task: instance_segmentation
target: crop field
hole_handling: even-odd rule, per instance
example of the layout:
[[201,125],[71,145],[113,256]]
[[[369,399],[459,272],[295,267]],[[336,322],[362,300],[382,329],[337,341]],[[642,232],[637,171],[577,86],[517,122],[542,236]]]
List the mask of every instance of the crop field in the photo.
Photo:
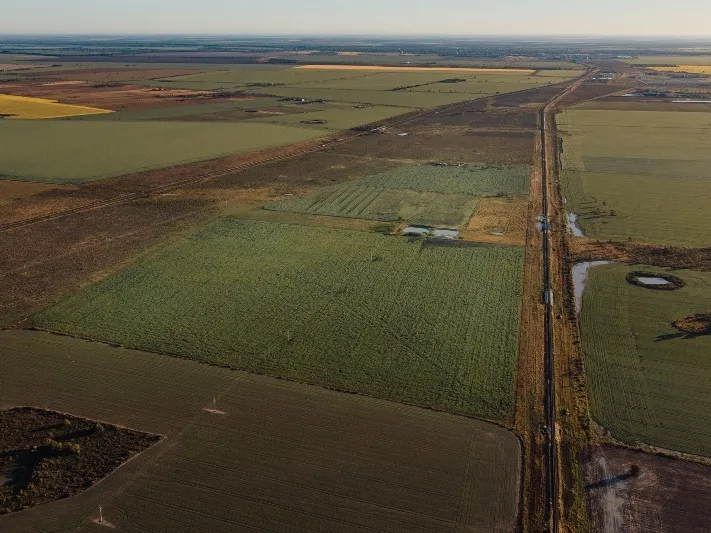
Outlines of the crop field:
[[464,226],[477,206],[477,196],[526,196],[531,168],[524,166],[472,165],[454,166],[406,165],[348,184],[332,187],[304,196],[288,199],[265,206],[266,209],[320,215],[358,218],[387,221],[403,221],[420,224]]
[[[118,469],[99,484],[77,496],[0,518],[0,529],[5,533],[25,531],[107,530],[159,532],[281,530],[286,523],[293,532],[332,531],[360,533],[370,531],[449,532],[458,527],[474,532],[507,532],[515,529],[518,510],[520,448],[515,435],[492,424],[417,408],[248,374],[158,355],[127,350],[39,332],[0,331],[0,356],[3,362],[2,407],[30,404],[168,437]],[[95,525],[101,504],[105,523]]]
[[67,117],[81,115],[103,114],[112,113],[112,111],[98,108],[62,104],[52,100],[0,94],[0,117],[12,119],[43,119]]
[[399,115],[407,111],[400,107],[371,106],[361,107],[356,107],[352,105],[342,105],[330,104],[321,110],[309,111],[308,108],[294,111],[307,111],[288,114],[273,113],[258,118],[259,122],[265,122],[329,130],[342,130],[377,122]]
[[74,183],[214,158],[309,140],[324,134],[317,130],[269,124],[253,123],[224,124],[218,123],[141,122],[21,121],[1,121],[0,126],[0,177],[54,183]]
[[491,196],[504,195],[525,196],[528,192],[531,167],[524,165],[468,164],[458,166],[420,165],[405,165],[364,179],[361,183],[371,186],[395,189],[405,189],[446,194],[461,194],[475,196]]
[[665,55],[657,56],[651,55],[649,56],[642,56],[630,59],[624,59],[623,61],[630,64],[639,65],[662,66],[691,65],[711,65],[711,55]]
[[689,316],[711,312],[711,274],[684,270],[670,271],[687,285],[678,290],[656,290],[632,285],[626,281],[626,275],[635,269],[666,274],[664,269],[616,264],[591,268],[583,299],[581,328],[587,378],[593,416],[617,438],[632,443],[639,441],[665,448],[703,455],[711,456],[711,391],[708,386],[711,376],[711,335],[689,335],[677,330],[671,323]]
[[199,90],[240,90],[248,93],[314,100],[324,100],[375,105],[426,108],[495,94],[534,88],[564,81],[576,75],[577,71],[537,71],[529,69],[496,69],[376,67],[337,65],[323,68],[316,64],[287,69],[282,68],[217,71],[187,76],[178,76],[145,82],[153,86]]
[[711,225],[706,223],[705,216],[711,209],[711,197],[709,190],[708,169],[711,162],[711,152],[708,148],[708,138],[711,133],[710,114],[701,112],[579,110],[575,109],[559,114],[558,123],[563,141],[563,190],[568,202],[567,209],[579,215],[579,223],[586,236],[605,239],[626,240],[630,238],[643,242],[703,246],[711,242]]
[[711,64],[709,65],[681,65],[669,67],[653,67],[653,71],[654,70],[665,72],[680,72],[696,74],[706,74],[711,75]]
[[416,191],[405,189],[389,189],[356,183],[350,185],[328,188],[313,194],[266,205],[265,208],[271,210],[319,215],[386,221],[404,221],[417,224],[459,226],[465,224],[476,208],[477,199],[471,196],[458,194],[444,194]]
[[41,328],[297,380],[460,413],[495,419],[503,419],[512,413],[520,315],[523,250],[515,247],[461,243],[437,244],[378,234],[225,219],[220,219],[163,251],[63,301],[32,319]]

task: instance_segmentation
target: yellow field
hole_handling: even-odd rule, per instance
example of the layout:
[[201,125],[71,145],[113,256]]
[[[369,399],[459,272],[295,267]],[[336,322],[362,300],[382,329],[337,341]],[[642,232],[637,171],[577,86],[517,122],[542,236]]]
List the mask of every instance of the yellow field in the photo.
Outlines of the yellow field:
[[10,95],[4,94],[0,94],[0,115],[9,115],[9,119],[43,119],[95,114],[112,113],[113,111],[102,109],[82,106],[62,104],[54,100]]
[[358,65],[303,65],[294,68],[300,69],[335,70],[381,71],[398,72],[409,71],[432,72],[484,72],[507,73],[523,73],[532,74],[536,71],[532,69],[487,68],[449,67],[418,67],[396,66],[380,66]]
[[664,67],[652,67],[653,70],[671,72],[680,72],[696,74],[706,74],[711,75],[711,66],[706,65],[678,65],[680,66]]

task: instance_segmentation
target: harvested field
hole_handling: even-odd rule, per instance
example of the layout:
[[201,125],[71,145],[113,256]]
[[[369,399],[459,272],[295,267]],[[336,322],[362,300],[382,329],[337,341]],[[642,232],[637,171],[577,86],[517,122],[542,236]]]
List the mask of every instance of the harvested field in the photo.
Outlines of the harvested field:
[[477,201],[475,197],[459,194],[442,194],[401,189],[389,189],[382,187],[363,185],[357,183],[323,190],[303,197],[291,198],[265,206],[265,209],[280,211],[330,216],[376,220],[388,222],[403,221],[416,224],[459,226],[464,225],[474,211]]
[[112,113],[110,110],[81,106],[61,104],[54,100],[0,94],[0,117],[7,119],[43,119],[69,117],[73,116]]
[[133,85],[109,86],[75,85],[46,85],[41,82],[24,82],[22,83],[4,84],[0,83],[0,91],[15,95],[51,99],[67,104],[93,107],[118,111],[138,110],[187,105],[191,105],[202,100],[213,100],[213,94],[206,92],[169,89],[164,90]]
[[5,232],[0,239],[0,324],[7,325],[26,316],[30,312],[76,289],[81,285],[100,278],[115,270],[149,248],[156,245],[209,211],[210,204],[206,200],[176,198],[147,199],[129,204],[114,206],[44,222]]
[[[416,240],[359,232],[221,219],[192,235],[35,316],[32,323],[42,328],[205,361],[415,404],[494,419],[507,418],[512,412],[520,311],[522,254],[520,248],[488,245],[435,246]],[[402,294],[407,294],[408,306],[400,305]],[[192,312],[184,312],[188,301]]]
[[30,197],[45,191],[49,191],[57,188],[59,186],[48,184],[27,182],[23,181],[0,180],[0,205],[6,205],[20,199]]
[[[31,403],[168,436],[165,440],[122,467],[98,486],[73,498],[0,518],[0,528],[5,532],[93,527],[101,504],[105,520],[120,530],[188,532],[198,527],[204,531],[275,530],[288,523],[292,532],[330,531],[355,532],[374,531],[449,532],[461,530],[486,533],[512,531],[516,525],[520,450],[515,435],[488,423],[228,370],[157,355],[126,350],[37,332],[5,331],[0,333],[0,356],[6,366],[3,404]],[[213,406],[213,397],[222,416],[204,411]]]
[[[181,164],[305,141],[323,134],[315,130],[270,124],[246,123],[114,122],[57,121],[43,123],[19,121],[2,121],[0,125],[0,177],[52,183],[75,183]],[[42,159],[35,156],[39,150],[43,155]]]
[[478,201],[476,211],[461,235],[464,240],[519,245],[524,246],[526,239],[526,233],[528,209],[528,202],[524,200],[497,198],[483,198]]
[[702,533],[708,531],[711,515],[708,503],[711,499],[711,467],[614,447],[607,446],[589,449],[584,457],[586,493],[589,516],[595,531],[626,533],[649,532],[682,533]]
[[[530,165],[532,161],[532,148],[536,132],[521,131],[517,132],[502,132],[471,130],[457,126],[438,127],[419,125],[389,130],[385,132],[361,137],[343,146],[331,149],[336,152],[365,157],[374,157],[429,162],[466,163],[485,161],[494,164],[517,164]],[[398,132],[406,132],[408,136],[399,136]]]
[[567,110],[559,116],[558,121],[563,140],[563,191],[568,201],[567,208],[578,215],[579,224],[587,236],[606,239],[624,240],[629,238],[643,242],[692,246],[703,246],[711,242],[711,227],[705,221],[704,214],[711,210],[707,170],[711,160],[707,139],[710,128],[707,112],[681,112],[578,110]]
[[[707,313],[711,310],[711,274],[684,270],[675,270],[614,264],[591,269],[583,298],[583,307],[580,317],[582,341],[592,413],[596,420],[610,431],[613,437],[631,443],[638,441],[664,448],[702,455],[711,456],[711,394],[707,385],[711,377],[711,336],[687,334],[676,329],[673,323],[691,315]],[[677,290],[655,290],[630,284],[625,278],[631,271],[671,274],[681,279],[685,285]]]
[[126,461],[158,441],[160,437],[62,413],[32,408],[15,408],[0,411],[0,473],[7,477],[0,489],[0,515],[18,511],[77,494],[99,482]]
[[681,65],[669,67],[652,67],[653,70],[665,72],[677,72],[697,74],[704,74],[711,75],[711,64],[709,65]]
[[711,65],[711,55],[695,55],[671,55],[649,56],[641,56],[634,58],[622,60],[626,63],[644,66],[666,66],[687,65],[699,65],[706,66]]

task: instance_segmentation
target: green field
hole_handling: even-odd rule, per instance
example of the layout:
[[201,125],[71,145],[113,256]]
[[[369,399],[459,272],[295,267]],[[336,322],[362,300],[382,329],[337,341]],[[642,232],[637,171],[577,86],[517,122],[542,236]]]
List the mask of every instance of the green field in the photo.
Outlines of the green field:
[[[433,107],[470,99],[480,98],[496,94],[529,89],[565,81],[577,75],[579,71],[563,70],[521,72],[503,69],[498,72],[448,71],[406,71],[399,72],[385,71],[310,69],[274,67],[270,68],[218,71],[146,81],[146,85],[197,90],[229,90],[283,97],[402,107],[421,108]],[[440,83],[454,78],[466,81],[458,83]]]
[[460,226],[466,224],[476,207],[476,196],[526,196],[531,168],[524,165],[512,166],[484,165],[445,166],[423,165],[405,165],[349,184],[330,187],[302,197],[291,198],[265,206],[270,210],[387,221],[402,221],[419,224]]
[[461,413],[499,419],[512,414],[521,299],[523,250],[516,247],[455,244],[439,245],[371,233],[221,219],[197,233],[110,278],[76,294],[34,317],[33,323],[42,328],[253,371]]
[[707,224],[706,214],[711,211],[711,197],[708,172],[711,159],[708,141],[711,130],[711,114],[699,112],[581,110],[572,109],[558,115],[558,124],[563,141],[563,190],[568,202],[567,209],[579,214],[579,224],[587,236],[604,239],[626,240],[630,238],[644,242],[693,246],[704,246],[711,242],[711,224]]
[[75,183],[247,152],[309,140],[324,135],[317,130],[261,123],[110,122],[58,121],[18,121],[0,121],[0,177],[8,179],[21,179],[51,183]]
[[264,207],[270,210],[385,221],[405,221],[416,224],[460,226],[466,224],[476,207],[477,198],[466,195],[444,194],[414,191],[405,189],[389,189],[356,184],[328,188],[313,194],[270,204]]
[[417,191],[442,193],[443,194],[461,194],[475,196],[493,196],[502,195],[525,196],[528,192],[531,168],[526,165],[465,164],[460,166],[417,165],[404,165],[389,171],[366,178],[360,182],[365,185],[395,189],[409,189]]
[[616,264],[591,268],[583,299],[581,325],[583,348],[593,417],[617,438],[627,442],[639,441],[657,446],[696,454],[711,455],[711,357],[711,336],[685,337],[670,324],[674,321],[694,314],[711,312],[711,274],[676,270],[669,272],[685,280],[686,286],[676,291],[661,291],[637,287],[626,282],[625,275],[632,270],[666,271],[655,268]]
[[624,62],[637,65],[664,66],[687,65],[711,65],[711,55],[667,55],[655,56],[651,55],[649,56],[642,56],[623,60]]
[[[450,533],[454,522],[471,531],[513,531],[517,521],[521,450],[515,434],[486,422],[205,365],[154,354],[133,351],[40,332],[4,331],[0,333],[0,359],[3,371],[2,405],[33,405],[167,436],[164,440],[122,466],[98,484],[80,495],[0,518],[2,533],[37,531],[162,531],[174,533],[282,530],[286,523],[293,532],[336,531],[343,533],[402,530],[411,533]],[[101,504],[105,523],[93,524]],[[213,406],[213,397],[222,416],[202,410]]]
[[[275,115],[257,119],[260,122],[264,122],[327,130],[342,130],[377,122],[408,112],[409,111],[400,107],[370,106],[360,107],[344,104],[324,104],[325,109],[321,110],[309,111],[312,106],[302,106],[299,113]],[[304,124],[309,121],[323,121],[325,124]]]

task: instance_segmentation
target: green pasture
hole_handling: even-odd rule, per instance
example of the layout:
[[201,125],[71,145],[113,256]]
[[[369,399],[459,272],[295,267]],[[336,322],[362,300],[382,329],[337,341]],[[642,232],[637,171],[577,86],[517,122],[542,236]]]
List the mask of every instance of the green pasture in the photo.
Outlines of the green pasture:
[[360,182],[364,185],[394,189],[409,189],[417,191],[447,194],[460,194],[474,196],[497,196],[502,195],[525,196],[528,192],[531,168],[525,165],[466,164],[459,166],[419,165],[404,165],[377,175],[368,177]]
[[517,247],[458,243],[433,244],[414,239],[360,232],[227,219],[219,219],[192,235],[109,278],[83,290],[34,317],[33,325],[55,331],[253,371],[470,415],[501,419],[513,411],[522,283],[523,250]]
[[629,271],[668,272],[664,269],[617,264],[591,268],[583,299],[583,306],[580,318],[588,388],[594,418],[611,431],[614,437],[632,443],[639,441],[664,448],[711,456],[711,336],[690,337],[681,333],[671,325],[673,321],[695,314],[711,312],[711,274],[684,270],[668,271],[683,280],[687,286],[675,291],[663,291],[637,287],[626,282],[625,277]]
[[304,141],[323,135],[318,130],[254,122],[226,123],[147,122],[53,121],[35,120],[31,121],[0,121],[0,177],[51,183],[75,183],[209,159]]
[[293,198],[264,206],[269,210],[386,221],[405,221],[416,224],[460,226],[466,224],[476,207],[477,199],[471,196],[458,194],[444,194],[398,189],[389,189],[355,183],[348,185],[328,188],[307,196]]
[[[372,106],[358,106],[343,104],[326,104],[322,110],[308,111],[309,107],[304,106],[303,113],[285,114],[269,116],[256,119],[260,122],[289,125],[329,130],[342,130],[377,122],[408,112],[408,110],[398,107]],[[323,124],[305,124],[310,121],[323,121]]]
[[594,238],[624,240],[629,238],[645,242],[694,246],[707,246],[711,240],[711,227],[706,220],[706,214],[711,211],[711,184],[708,171],[711,164],[709,141],[711,133],[711,114],[699,112],[591,110],[572,109],[558,115],[558,124],[562,140],[563,191],[568,201],[567,209],[579,215],[579,223],[586,235]]

